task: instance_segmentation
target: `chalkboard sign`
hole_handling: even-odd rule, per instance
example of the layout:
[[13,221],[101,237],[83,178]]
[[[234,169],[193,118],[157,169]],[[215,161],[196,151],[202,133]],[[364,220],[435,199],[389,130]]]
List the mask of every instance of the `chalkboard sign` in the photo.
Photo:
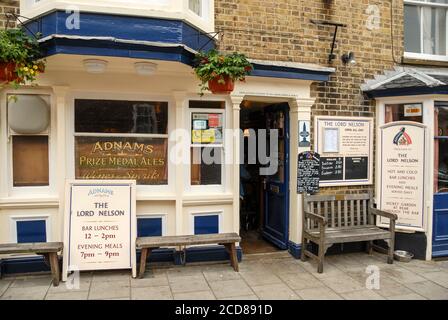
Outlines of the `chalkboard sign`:
[[321,172],[320,181],[324,181],[343,180],[344,158],[342,157],[322,157],[321,160]]
[[345,178],[346,180],[367,179],[368,177],[368,157],[346,157],[345,160]]
[[317,193],[319,190],[320,164],[320,154],[313,152],[304,152],[298,155],[298,172],[297,187],[298,193],[302,193],[311,194]]

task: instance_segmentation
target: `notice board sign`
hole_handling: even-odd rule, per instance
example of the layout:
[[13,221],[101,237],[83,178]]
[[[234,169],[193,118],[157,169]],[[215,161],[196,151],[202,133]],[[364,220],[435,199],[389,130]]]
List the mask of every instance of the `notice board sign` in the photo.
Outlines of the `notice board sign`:
[[310,151],[300,153],[298,157],[298,168],[297,193],[314,194],[319,192],[320,166],[320,154]]
[[[394,122],[385,125],[380,128],[379,183],[379,208],[398,215],[397,228],[419,231],[424,231],[425,158],[425,143],[426,127],[421,124],[413,122]],[[388,227],[389,223],[388,219],[381,218],[378,221],[379,226]]]
[[373,118],[363,117],[339,117],[319,116],[315,118],[315,151],[321,155],[321,170],[320,187],[333,186],[358,185],[368,185],[373,183]]
[[66,186],[66,208],[65,213],[63,282],[67,277],[67,273],[73,271],[109,270],[122,269],[132,269],[132,274],[136,278],[136,253],[135,249],[136,231],[136,182],[127,180],[117,181],[79,180],[68,182]]

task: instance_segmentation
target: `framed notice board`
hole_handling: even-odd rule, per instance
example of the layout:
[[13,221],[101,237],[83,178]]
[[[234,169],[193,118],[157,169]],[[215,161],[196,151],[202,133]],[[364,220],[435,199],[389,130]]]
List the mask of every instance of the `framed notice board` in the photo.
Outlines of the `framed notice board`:
[[363,117],[341,117],[319,116],[315,118],[315,151],[321,155],[321,167],[320,186],[368,185],[373,183],[373,138],[374,134],[373,125],[373,118]]
[[136,182],[129,180],[76,180],[66,182],[66,196],[64,238],[63,281],[67,281],[67,272],[76,271],[131,269],[133,277],[136,277],[136,253],[135,249],[136,231]]

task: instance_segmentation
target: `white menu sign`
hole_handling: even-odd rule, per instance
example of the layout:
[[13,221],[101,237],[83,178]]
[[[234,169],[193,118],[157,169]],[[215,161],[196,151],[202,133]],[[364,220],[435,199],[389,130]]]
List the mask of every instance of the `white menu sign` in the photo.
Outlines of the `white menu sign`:
[[[425,137],[426,131],[425,126],[418,123],[408,122],[395,122],[381,127],[380,132],[380,187],[379,209],[399,215],[398,216],[397,226],[406,229],[422,231],[424,218],[424,192],[425,170]],[[384,218],[379,218],[379,225],[385,227],[389,226],[389,220]]]
[[64,249],[64,261],[63,280],[66,280],[67,272],[74,271],[97,270],[132,269],[133,276],[136,277],[136,253],[135,249],[136,231],[136,202],[135,191],[136,185],[135,181],[109,181],[84,180],[68,182],[66,188],[66,201]]

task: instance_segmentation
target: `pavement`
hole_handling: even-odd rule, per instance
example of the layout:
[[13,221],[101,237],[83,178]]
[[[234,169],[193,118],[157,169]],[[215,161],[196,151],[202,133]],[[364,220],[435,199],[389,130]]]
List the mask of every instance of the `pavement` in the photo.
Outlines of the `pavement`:
[[50,274],[40,274],[16,276],[6,276],[0,280],[0,300],[18,299],[23,300],[101,300],[108,299],[127,300],[131,299],[156,300],[227,300],[272,300],[276,299],[287,300],[384,300],[448,300],[448,261],[426,261],[414,260],[408,263],[396,262],[392,265],[387,264],[385,255],[377,253],[370,255],[363,253],[340,254],[326,257],[323,274],[318,274],[316,264],[309,260],[305,262],[295,259],[286,252],[278,252],[270,254],[245,255],[240,265],[240,272],[236,273],[227,262],[215,263],[188,264],[184,266],[175,266],[171,264],[149,264],[144,279],[133,279],[128,271],[82,272],[77,282],[77,288],[71,288],[62,283],[57,287],[52,287]]

